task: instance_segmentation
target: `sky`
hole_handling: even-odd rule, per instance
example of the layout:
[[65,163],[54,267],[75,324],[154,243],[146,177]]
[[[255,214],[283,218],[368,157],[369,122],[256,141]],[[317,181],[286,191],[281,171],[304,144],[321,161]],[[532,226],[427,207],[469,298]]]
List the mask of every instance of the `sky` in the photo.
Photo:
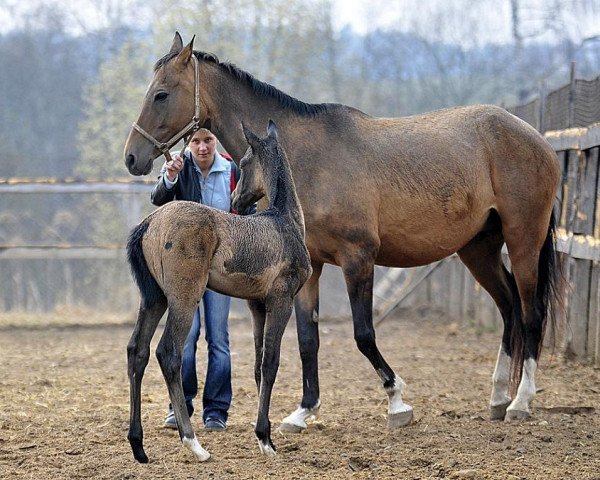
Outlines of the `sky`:
[[[510,4],[508,0],[494,0],[472,2],[465,0],[458,1],[438,0],[334,0],[334,28],[340,30],[348,24],[357,32],[363,34],[374,28],[392,28],[405,31],[419,29],[418,33],[427,38],[434,40],[442,39],[456,43],[469,44],[472,37],[483,43],[503,43],[511,41]],[[102,18],[98,17],[95,7],[96,0],[0,0],[0,33],[4,33],[15,26],[17,14],[46,5],[58,4],[68,7],[67,11],[80,12],[91,12],[72,16],[88,23],[87,27],[97,25],[102,27]],[[600,34],[600,0],[598,0],[597,15],[564,14],[561,30],[566,31],[574,41]],[[534,32],[549,12],[548,0],[520,0],[523,7],[524,26]],[[120,9],[128,1],[105,2]],[[575,2],[564,0],[564,5]],[[467,5],[469,10],[465,11]]]

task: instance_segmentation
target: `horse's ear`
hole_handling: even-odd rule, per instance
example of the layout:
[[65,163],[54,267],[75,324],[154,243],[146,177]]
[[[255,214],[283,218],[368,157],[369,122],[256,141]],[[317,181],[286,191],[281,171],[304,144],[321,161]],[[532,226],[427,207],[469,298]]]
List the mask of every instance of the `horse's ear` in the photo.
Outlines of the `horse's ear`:
[[195,38],[195,34],[191,39],[190,43],[181,49],[176,58],[177,64],[181,66],[185,66],[190,60],[193,53],[193,43]]
[[259,139],[242,121],[242,127],[245,138],[249,145],[254,149],[259,143]]
[[173,54],[174,53],[179,53],[183,48],[183,44],[182,39],[178,31],[177,33],[176,31],[171,48],[169,53]]
[[278,134],[277,127],[275,123],[272,119],[269,119],[268,127],[267,130],[268,136],[276,140],[278,140]]

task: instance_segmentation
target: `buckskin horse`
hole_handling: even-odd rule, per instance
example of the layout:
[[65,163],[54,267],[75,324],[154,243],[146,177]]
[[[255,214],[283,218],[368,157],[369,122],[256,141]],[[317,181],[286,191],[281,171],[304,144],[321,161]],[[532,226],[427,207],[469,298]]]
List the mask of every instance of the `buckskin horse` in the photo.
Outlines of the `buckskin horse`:
[[130,386],[130,428],[128,437],[135,459],[142,463],[149,461],[144,451],[141,418],[141,382],[149,357],[150,341],[164,312],[169,309],[165,328],[156,352],[168,389],[182,443],[202,462],[210,457],[197,440],[186,409],[180,375],[183,344],[189,331],[197,303],[207,287],[225,294],[247,299],[253,315],[253,329],[255,345],[255,376],[259,397],[258,413],[255,431],[261,452],[267,455],[275,455],[268,415],[272,390],[279,364],[281,340],[292,311],[294,297],[311,274],[310,259],[304,240],[305,230],[302,212],[284,150],[279,145],[275,123],[269,121],[268,136],[261,139],[244,126],[244,134],[250,147],[240,162],[241,174],[232,199],[232,206],[238,209],[243,201],[248,205],[266,194],[270,200],[268,208],[256,215],[241,217],[193,202],[181,201],[171,202],[153,212],[132,230],[127,247],[129,263],[141,293],[141,300],[138,319],[127,348]]
[[[149,174],[156,159],[197,126],[210,128],[235,160],[244,155],[245,143],[240,120],[255,129],[271,118],[276,121],[288,156],[306,224],[306,243],[310,253],[313,273],[295,299],[296,322],[303,373],[303,395],[299,407],[281,423],[281,430],[298,431],[307,428],[306,420],[319,412],[320,400],[318,373],[318,282],[324,263],[341,266],[347,287],[357,346],[372,364],[388,395],[388,427],[408,425],[412,418],[412,407],[402,401],[403,381],[385,361],[376,344],[372,315],[373,266],[410,267],[432,263],[456,252],[478,282],[490,293],[502,315],[504,328],[493,376],[490,413],[492,419],[516,420],[529,417],[529,405],[536,391],[534,378],[546,324],[560,300],[557,287],[560,273],[555,252],[553,203],[561,175],[554,150],[536,130],[500,107],[486,105],[450,108],[416,116],[396,118],[376,118],[341,104],[310,104],[299,101],[232,64],[221,62],[213,55],[193,50],[193,40],[185,47],[177,32],[169,53],[157,61],[139,116],[125,144],[124,161],[131,175]],[[506,243],[512,270],[503,265],[501,250]]]

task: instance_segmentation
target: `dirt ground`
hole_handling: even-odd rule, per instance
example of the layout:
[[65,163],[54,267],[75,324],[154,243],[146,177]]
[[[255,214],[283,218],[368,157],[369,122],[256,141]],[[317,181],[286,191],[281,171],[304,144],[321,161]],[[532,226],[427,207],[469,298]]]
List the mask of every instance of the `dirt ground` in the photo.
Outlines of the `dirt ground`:
[[[63,324],[15,326],[0,322],[0,478],[70,479],[81,478],[115,479],[276,478],[383,478],[416,479],[436,478],[497,479],[600,479],[600,419],[597,411],[600,394],[600,370],[544,355],[537,379],[540,390],[530,420],[515,424],[488,421],[487,414],[490,380],[500,335],[456,326],[432,312],[411,311],[390,318],[377,329],[379,346],[387,360],[408,385],[405,400],[415,407],[415,423],[403,429],[389,432],[386,427],[387,397],[370,365],[354,345],[350,320],[322,321],[320,361],[322,416],[302,434],[273,435],[279,453],[273,460],[260,455],[253,431],[257,401],[252,372],[253,354],[251,326],[246,318],[231,321],[234,399],[226,433],[204,433],[198,415],[192,417],[200,442],[213,455],[209,462],[199,463],[181,445],[176,432],[162,428],[168,394],[153,354],[144,379],[142,411],[146,450],[151,462],[145,466],[134,462],[127,439],[129,401],[125,348],[133,326],[113,319],[108,323]],[[275,425],[295,408],[301,397],[300,365],[293,319],[284,337],[281,366],[274,391],[270,417]],[[152,344],[155,349],[161,326]]]

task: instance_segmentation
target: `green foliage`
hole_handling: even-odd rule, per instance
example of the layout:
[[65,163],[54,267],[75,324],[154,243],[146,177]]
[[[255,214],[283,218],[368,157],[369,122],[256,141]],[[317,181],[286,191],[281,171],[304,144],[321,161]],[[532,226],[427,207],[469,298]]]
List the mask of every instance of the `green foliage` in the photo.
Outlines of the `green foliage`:
[[100,66],[98,78],[84,88],[84,105],[85,118],[81,123],[78,137],[81,156],[81,162],[76,168],[75,173],[82,176],[100,178],[125,176],[126,172],[123,159],[124,144],[131,125],[139,111],[146,86],[151,78],[152,70],[152,59],[143,45],[132,41],[127,41],[115,57]]

